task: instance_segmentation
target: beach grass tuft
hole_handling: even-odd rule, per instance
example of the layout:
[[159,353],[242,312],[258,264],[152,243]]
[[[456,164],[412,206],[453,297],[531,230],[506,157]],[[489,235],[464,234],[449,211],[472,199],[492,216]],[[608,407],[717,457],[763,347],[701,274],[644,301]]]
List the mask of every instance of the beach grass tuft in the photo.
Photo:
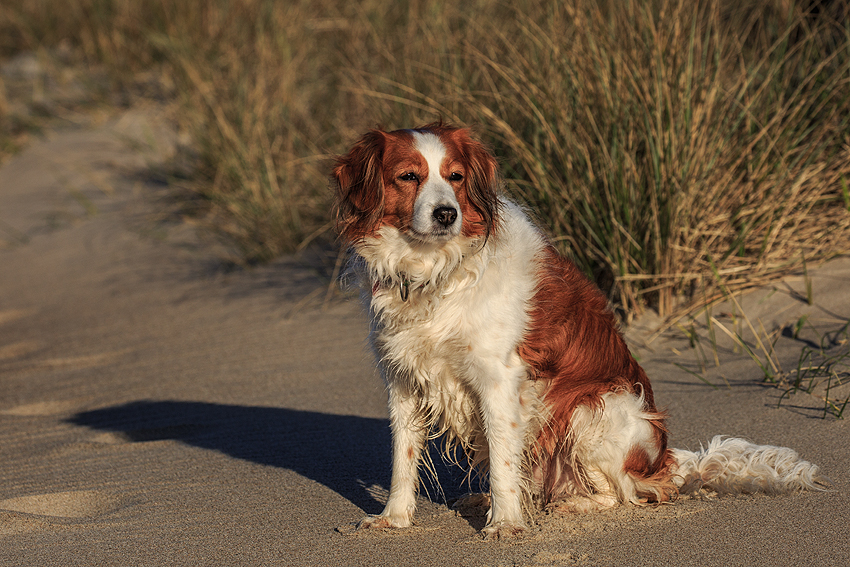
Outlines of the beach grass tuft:
[[[450,2],[309,1],[69,0],[59,16],[49,0],[0,0],[0,57],[26,50],[70,47],[82,61],[107,67],[117,88],[132,89],[141,74],[158,77],[180,117],[197,149],[193,174],[182,182],[208,225],[232,241],[244,263],[263,262],[331,233],[328,164],[370,126],[407,127],[439,118],[474,127],[500,158],[508,192],[531,207],[558,247],[600,285],[625,320],[649,306],[665,317],[683,313],[850,249],[850,20],[847,2],[776,0],[572,0],[564,2],[473,0],[460,6]],[[0,90],[0,120],[11,120]]]

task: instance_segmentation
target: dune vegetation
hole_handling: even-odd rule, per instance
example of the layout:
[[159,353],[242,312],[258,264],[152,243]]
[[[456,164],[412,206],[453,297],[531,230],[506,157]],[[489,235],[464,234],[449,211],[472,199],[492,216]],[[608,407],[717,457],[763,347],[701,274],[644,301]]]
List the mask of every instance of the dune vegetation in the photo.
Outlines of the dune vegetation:
[[[846,0],[570,0],[565,2],[472,0],[467,2],[348,0],[67,0],[62,11],[51,10],[51,0],[0,0],[0,57],[27,50],[70,48],[83,63],[107,69],[115,88],[127,88],[141,74],[157,76],[198,151],[189,185],[209,225],[230,238],[246,263],[267,261],[332,232],[329,163],[368,127],[408,127],[438,119],[474,127],[502,162],[506,190],[530,206],[560,249],[571,256],[603,289],[626,317],[649,306],[665,316],[716,297],[721,291],[747,288],[850,249],[850,15]],[[6,117],[0,88],[0,121]]]

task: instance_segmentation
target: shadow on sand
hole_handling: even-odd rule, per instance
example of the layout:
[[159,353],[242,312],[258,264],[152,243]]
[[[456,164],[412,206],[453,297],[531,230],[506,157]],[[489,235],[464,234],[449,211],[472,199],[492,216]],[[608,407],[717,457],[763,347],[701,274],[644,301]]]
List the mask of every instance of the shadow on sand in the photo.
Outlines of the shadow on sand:
[[[391,472],[389,420],[269,407],[258,407],[184,401],[139,401],[128,404],[80,413],[69,419],[70,423],[95,429],[119,433],[131,442],[140,442],[171,439],[202,448],[218,451],[239,459],[292,470],[333,490],[369,514],[379,513],[383,506],[368,489],[375,485],[388,489]],[[449,468],[436,457],[435,461],[440,484],[454,494],[462,483],[463,473],[456,468]]]

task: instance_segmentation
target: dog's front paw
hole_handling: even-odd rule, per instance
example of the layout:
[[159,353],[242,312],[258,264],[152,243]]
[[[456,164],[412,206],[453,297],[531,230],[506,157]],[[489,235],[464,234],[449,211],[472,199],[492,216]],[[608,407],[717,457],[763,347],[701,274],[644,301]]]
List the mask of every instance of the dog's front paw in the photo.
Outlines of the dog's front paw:
[[525,525],[512,522],[504,521],[488,525],[482,529],[482,533],[485,540],[496,540],[513,538],[521,536],[526,529]]
[[395,518],[383,515],[371,515],[362,519],[357,525],[357,530],[368,529],[379,529],[402,528],[410,527],[411,523],[410,519]]

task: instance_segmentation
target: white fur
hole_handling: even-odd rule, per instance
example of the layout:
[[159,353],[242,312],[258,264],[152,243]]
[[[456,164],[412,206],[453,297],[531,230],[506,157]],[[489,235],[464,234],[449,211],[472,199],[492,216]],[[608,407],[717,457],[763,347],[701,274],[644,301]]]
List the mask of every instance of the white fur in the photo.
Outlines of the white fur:
[[[429,169],[429,174],[422,184],[414,204],[413,217],[411,221],[411,229],[419,237],[426,240],[448,240],[460,234],[462,223],[462,213],[451,185],[440,176],[440,167],[445,155],[445,147],[436,135],[428,133],[412,132],[416,148],[425,159]],[[433,215],[434,211],[441,206],[453,207],[457,213],[457,218],[453,224],[448,227],[443,227],[437,223]]]
[[637,446],[643,449],[652,461],[658,456],[658,450],[654,441],[652,428],[649,422],[653,417],[645,412],[644,398],[622,391],[602,395],[603,407],[602,411],[595,411],[580,405],[573,414],[571,422],[571,433],[574,439],[574,460],[581,464],[592,493],[591,500],[604,506],[611,506],[619,502],[639,503],[637,481],[624,471],[623,464],[632,448]]
[[[539,394],[516,350],[529,323],[529,303],[535,291],[538,262],[545,241],[517,205],[505,201],[500,232],[483,242],[477,239],[458,238],[445,243],[426,243],[384,226],[375,238],[367,238],[356,247],[357,256],[354,266],[372,322],[370,338],[388,387],[393,442],[394,468],[389,500],[382,515],[365,522],[396,526],[410,525],[418,485],[417,468],[426,436],[445,433],[462,447],[475,451],[475,462],[488,461],[492,500],[489,527],[524,527],[522,508],[522,462],[536,432],[535,421],[542,413]],[[409,299],[402,299],[399,285],[409,285]]]
[[715,436],[707,447],[695,452],[678,449],[673,450],[678,466],[678,477],[676,481],[681,493],[694,493],[704,488],[720,493],[744,493],[763,492],[775,494],[807,489],[812,490],[821,490],[830,482],[820,474],[818,466],[801,459],[797,453],[789,448],[754,444],[743,439],[720,436]]

